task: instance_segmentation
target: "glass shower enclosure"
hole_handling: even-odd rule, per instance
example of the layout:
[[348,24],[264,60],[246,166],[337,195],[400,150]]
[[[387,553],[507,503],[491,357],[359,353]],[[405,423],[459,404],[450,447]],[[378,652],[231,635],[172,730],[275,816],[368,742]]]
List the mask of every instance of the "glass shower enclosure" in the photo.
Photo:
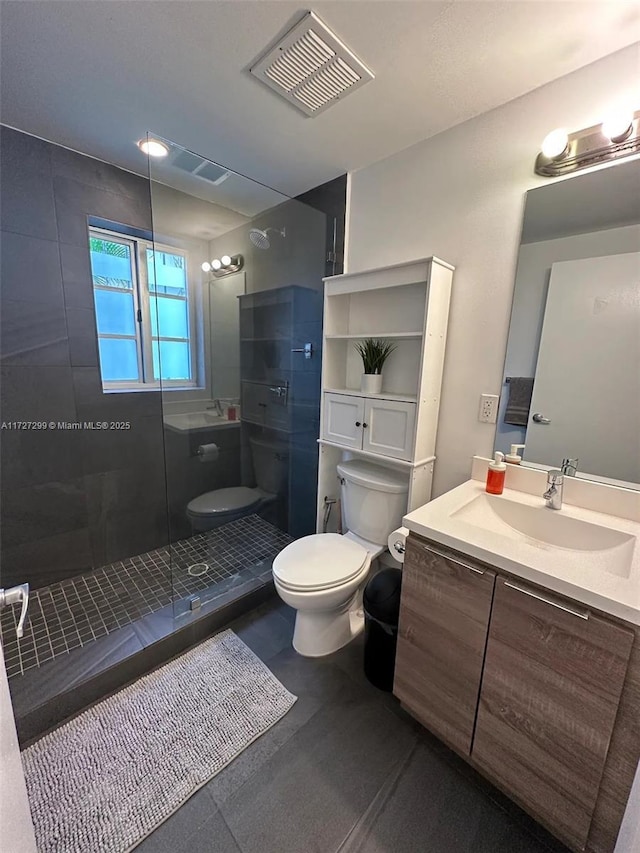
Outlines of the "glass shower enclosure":
[[20,737],[26,740],[158,663],[158,642],[170,657],[195,638],[165,643],[234,602],[236,614],[271,583],[271,560],[292,539],[314,531],[321,354],[322,277],[325,273],[327,223],[325,214],[166,141],[167,156],[149,162],[146,178],[3,126],[1,142],[2,212],[0,383],[1,506],[0,589],[28,582],[31,596],[23,635],[18,637],[19,605],[10,603],[0,611],[0,634]]
[[[325,272],[327,217],[319,211],[212,162],[169,141],[161,140],[169,153],[150,162],[156,288],[151,293],[154,366],[161,381],[170,558],[176,618],[242,596],[270,582],[272,558],[293,539],[315,531],[321,367],[322,279]],[[164,285],[180,269],[180,289]]]

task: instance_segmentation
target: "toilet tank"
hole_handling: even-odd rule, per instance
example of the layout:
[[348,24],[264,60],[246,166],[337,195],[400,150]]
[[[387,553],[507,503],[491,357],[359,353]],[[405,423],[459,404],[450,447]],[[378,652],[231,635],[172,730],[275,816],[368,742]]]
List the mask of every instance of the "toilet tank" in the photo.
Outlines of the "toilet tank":
[[289,455],[288,446],[284,443],[256,437],[250,437],[249,440],[256,483],[259,488],[268,493],[280,495],[286,490],[288,479],[288,469]]
[[341,497],[346,526],[349,531],[370,542],[386,547],[388,535],[400,525],[407,506],[408,479],[407,475],[358,459],[340,462],[336,468],[342,484]]

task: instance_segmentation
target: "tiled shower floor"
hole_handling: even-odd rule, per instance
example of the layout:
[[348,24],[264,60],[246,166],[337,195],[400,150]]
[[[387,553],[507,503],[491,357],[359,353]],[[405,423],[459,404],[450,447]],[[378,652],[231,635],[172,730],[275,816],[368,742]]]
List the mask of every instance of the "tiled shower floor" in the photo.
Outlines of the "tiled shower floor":
[[[253,575],[257,565],[263,572],[279,551],[292,541],[291,537],[256,515],[250,515],[205,534],[200,534],[159,549],[98,568],[87,573],[32,591],[23,639],[17,641],[16,634],[19,607],[6,607],[0,613],[0,633],[8,677],[16,676],[126,625],[175,601],[200,593],[214,586],[231,585],[246,575]],[[209,566],[204,574],[193,576],[187,570],[197,564]]]

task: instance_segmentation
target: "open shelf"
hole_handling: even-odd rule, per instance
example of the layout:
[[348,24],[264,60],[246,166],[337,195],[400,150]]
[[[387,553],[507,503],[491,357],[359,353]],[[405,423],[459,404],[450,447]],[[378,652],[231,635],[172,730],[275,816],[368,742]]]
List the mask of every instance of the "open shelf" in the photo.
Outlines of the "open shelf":
[[410,470],[424,466],[434,462],[436,457],[431,456],[411,461],[402,460],[394,457],[385,456],[360,449],[348,448],[342,445],[323,439],[318,439],[317,444],[323,447],[333,448],[342,455],[346,453],[355,456],[374,460],[384,465],[403,469]]
[[327,393],[333,393],[366,398],[373,399],[390,400],[388,401],[415,403],[417,402],[417,396],[410,393],[393,393],[383,392],[375,394],[364,392],[358,389],[331,387],[327,387],[322,390]]
[[325,335],[325,340],[356,340],[370,337],[375,338],[404,339],[421,339],[424,335],[420,332],[389,332],[381,331],[379,332],[370,330],[366,332],[343,334],[329,334]]

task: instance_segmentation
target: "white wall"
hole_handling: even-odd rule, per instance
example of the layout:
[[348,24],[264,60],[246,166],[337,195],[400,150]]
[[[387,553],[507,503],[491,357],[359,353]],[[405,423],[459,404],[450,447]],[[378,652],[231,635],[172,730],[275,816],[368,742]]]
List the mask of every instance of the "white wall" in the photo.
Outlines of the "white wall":
[[[486,456],[492,453],[495,427],[477,422],[480,393],[500,393],[525,192],[546,182],[532,172],[540,141],[550,129],[560,125],[576,130],[596,124],[609,107],[637,80],[640,52],[639,43],[454,128],[351,175],[346,268],[351,272],[434,254],[456,265],[437,447],[434,496],[469,478],[471,456],[476,453]],[[415,108],[429,109],[428,103]]]

